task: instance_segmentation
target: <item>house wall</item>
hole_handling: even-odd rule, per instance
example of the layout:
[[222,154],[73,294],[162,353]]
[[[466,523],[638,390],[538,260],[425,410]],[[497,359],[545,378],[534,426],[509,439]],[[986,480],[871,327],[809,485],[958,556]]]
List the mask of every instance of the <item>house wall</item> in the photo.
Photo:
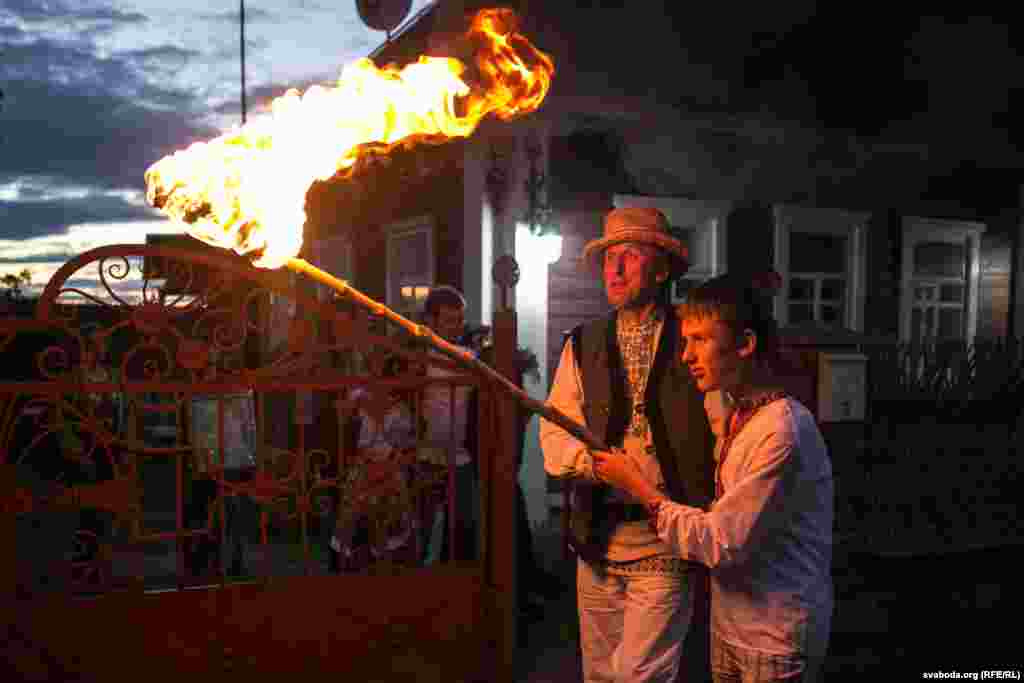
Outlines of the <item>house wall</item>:
[[979,312],[977,334],[978,339],[1004,337],[1009,331],[1010,282],[1013,235],[1006,232],[987,232],[982,236],[979,291]]
[[378,301],[386,301],[386,258],[387,226],[398,221],[424,215],[430,215],[435,221],[435,263],[437,283],[463,289],[463,241],[464,202],[462,172],[462,143],[457,141],[436,147],[421,147],[409,152],[394,152],[391,163],[366,170],[350,180],[336,180],[314,188],[307,197],[307,244],[311,243],[310,236],[323,237],[346,235],[352,242],[355,286]]
[[899,330],[900,259],[902,244],[900,233],[900,216],[892,211],[881,210],[872,213],[867,229],[867,252],[866,257],[867,287],[865,305],[864,331],[869,337],[878,338],[897,339]]
[[632,193],[633,188],[623,162],[621,139],[612,131],[591,128],[573,131],[566,135],[553,137],[550,142],[550,201],[563,238],[561,259],[549,268],[548,355],[549,383],[553,378],[562,348],[565,333],[581,323],[600,317],[610,311],[599,274],[590,269],[582,260],[584,244],[603,235],[604,216],[613,208],[614,194]]
[[728,235],[727,240],[727,271],[754,273],[772,269],[774,261],[774,217],[771,205],[760,202],[742,202],[730,212],[726,222]]
[[584,245],[602,234],[604,216],[608,209],[593,208],[559,212],[563,238],[562,257],[548,269],[549,306],[548,319],[548,382],[552,382],[562,348],[564,335],[578,325],[606,314],[611,310],[604,293],[600,275],[586,266],[582,259]]

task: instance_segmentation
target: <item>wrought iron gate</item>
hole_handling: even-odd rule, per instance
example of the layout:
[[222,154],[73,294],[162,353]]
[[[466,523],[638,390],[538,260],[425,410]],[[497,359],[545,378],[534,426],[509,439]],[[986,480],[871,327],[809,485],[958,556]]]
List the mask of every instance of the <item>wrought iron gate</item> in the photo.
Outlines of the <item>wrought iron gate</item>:
[[[231,678],[270,673],[342,674],[349,680],[498,680],[511,653],[511,558],[494,531],[511,519],[512,454],[503,399],[491,386],[343,302],[298,290],[296,283],[225,256],[163,247],[126,245],[93,250],[69,262],[48,284],[32,318],[0,320],[0,541],[9,551],[0,563],[0,593],[5,599],[5,662],[23,680],[93,680],[127,673],[160,679],[213,671]],[[441,404],[452,409],[469,395],[476,396],[475,467],[457,468],[456,428],[441,439],[429,418]],[[456,477],[475,470],[474,516],[457,506]],[[466,516],[477,518],[473,535],[461,534]],[[85,276],[99,282],[98,289],[82,288]]]

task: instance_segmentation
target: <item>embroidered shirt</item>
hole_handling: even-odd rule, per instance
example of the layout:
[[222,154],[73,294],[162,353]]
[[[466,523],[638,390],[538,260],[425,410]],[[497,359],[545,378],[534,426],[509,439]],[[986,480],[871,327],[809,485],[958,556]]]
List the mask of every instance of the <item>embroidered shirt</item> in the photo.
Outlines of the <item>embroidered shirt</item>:
[[644,397],[650,370],[653,364],[655,343],[663,321],[663,312],[657,308],[654,314],[640,323],[631,325],[625,322],[621,315],[617,316],[616,332],[623,367],[626,373],[632,406],[631,418],[629,430],[635,437],[644,437],[650,428],[645,412]]
[[[453,455],[457,467],[471,463],[471,456],[466,447],[467,419],[471,388],[467,385],[455,386],[441,382],[434,382],[423,390],[422,415],[426,422],[426,433],[424,437],[424,446],[438,449]],[[427,369],[427,377],[442,379],[459,373],[430,363]],[[472,353],[467,347],[457,347],[462,351]],[[443,358],[438,351],[430,351],[437,356]]]
[[772,654],[795,654],[822,655],[827,644],[833,602],[831,574],[833,506],[833,482],[830,462],[824,441],[812,415],[801,403],[787,397],[759,407],[733,436],[719,463],[722,494],[707,512],[665,500],[658,507],[654,521],[659,536],[678,556],[707,565],[711,570],[711,629],[722,640],[736,646]]
[[[585,444],[557,425],[540,417],[539,422],[540,441],[547,473],[554,478],[579,477],[596,481],[593,471],[593,461]],[[566,344],[563,348],[548,398],[547,404],[563,413],[571,419],[584,424],[583,406],[585,399],[580,368],[577,364],[572,344]],[[635,444],[638,448],[627,448],[628,453],[638,449],[644,455],[638,456],[638,465],[659,488],[663,490],[664,482],[653,451],[643,452],[654,445],[646,415],[641,415],[645,429],[639,439],[633,435],[631,430],[627,430],[626,441]],[[643,374],[645,384],[663,326],[663,311],[657,310],[652,322],[653,330],[646,370]],[[634,376],[640,376],[642,363],[635,360],[627,360],[627,354],[620,351],[628,375],[628,365],[632,365]],[[641,406],[644,390],[637,391],[630,380],[628,389],[630,397],[639,396]],[[625,495],[615,490],[612,496],[625,500]],[[638,355],[630,351],[628,355],[631,359]],[[635,341],[630,341],[629,346],[636,347]],[[634,331],[630,330],[626,335],[632,337]],[[621,335],[618,343],[623,347]],[[636,404],[634,400],[634,418]]]

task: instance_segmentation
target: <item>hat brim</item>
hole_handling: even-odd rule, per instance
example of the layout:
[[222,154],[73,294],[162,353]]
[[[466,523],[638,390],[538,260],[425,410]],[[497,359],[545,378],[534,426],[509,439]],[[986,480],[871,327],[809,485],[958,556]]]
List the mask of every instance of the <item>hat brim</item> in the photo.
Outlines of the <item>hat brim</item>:
[[617,231],[615,235],[605,237],[588,242],[583,248],[583,260],[591,268],[601,268],[600,260],[605,249],[614,245],[627,242],[646,244],[659,248],[670,257],[670,276],[674,277],[684,274],[689,268],[688,250],[680,241],[668,235],[655,233],[647,229],[625,230]]

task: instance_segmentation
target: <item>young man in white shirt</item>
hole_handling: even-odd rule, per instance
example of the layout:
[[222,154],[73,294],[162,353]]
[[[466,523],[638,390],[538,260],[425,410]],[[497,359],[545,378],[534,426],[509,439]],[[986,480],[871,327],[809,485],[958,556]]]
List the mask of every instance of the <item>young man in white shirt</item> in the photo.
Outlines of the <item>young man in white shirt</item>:
[[686,341],[681,356],[702,392],[721,390],[731,397],[732,411],[717,462],[715,500],[708,512],[672,501],[657,489],[643,473],[619,453],[595,453],[595,471],[599,479],[634,495],[648,508],[651,526],[677,556],[707,565],[711,571],[711,668],[715,682],[816,681],[827,647],[833,603],[831,572],[833,508],[833,483],[829,455],[815,420],[805,406],[784,393],[774,380],[772,366],[777,360],[778,336],[768,297],[742,278],[725,274],[688,293],[687,302],[679,307],[681,334]]

